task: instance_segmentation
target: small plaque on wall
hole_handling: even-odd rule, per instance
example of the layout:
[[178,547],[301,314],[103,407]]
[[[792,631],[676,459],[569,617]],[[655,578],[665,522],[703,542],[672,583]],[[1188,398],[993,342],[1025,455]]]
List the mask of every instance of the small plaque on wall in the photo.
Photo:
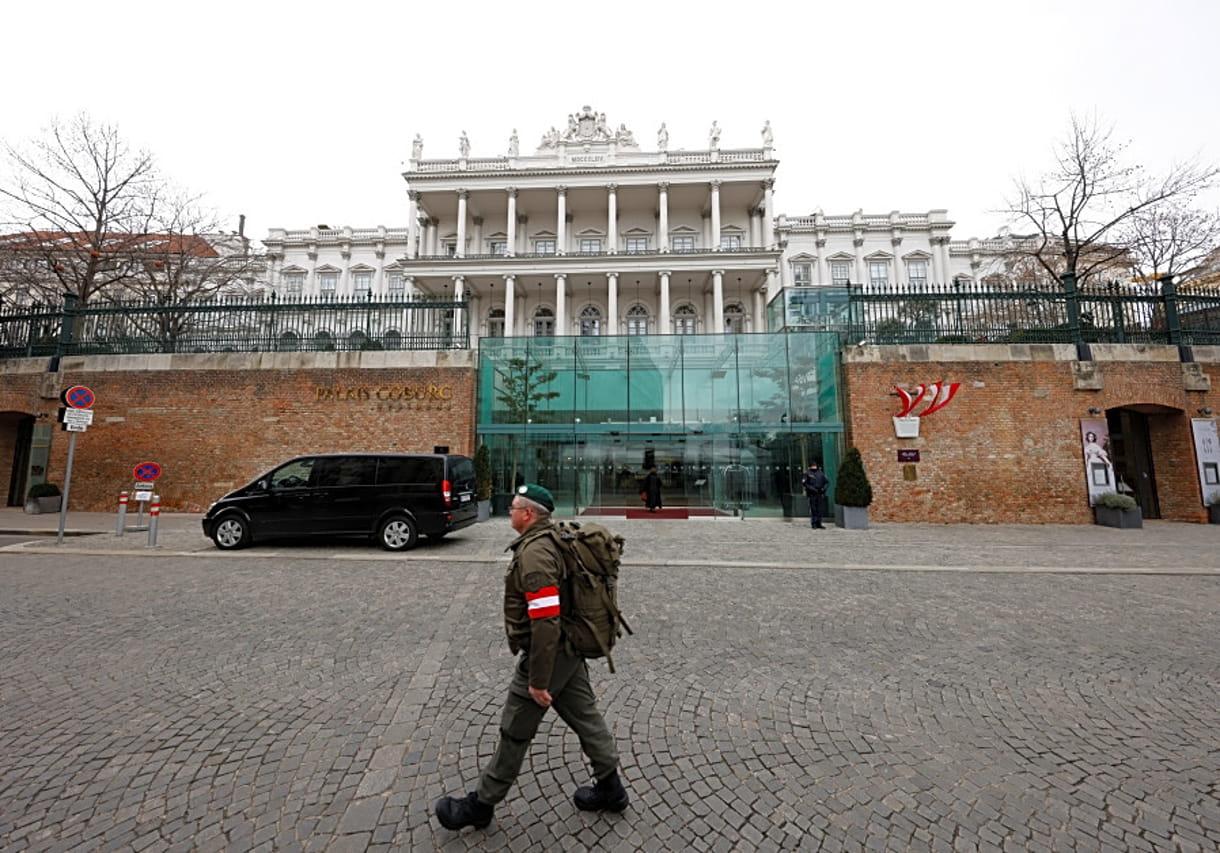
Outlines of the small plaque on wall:
[[918,463],[920,460],[920,451],[915,449],[899,449],[897,452],[897,461],[901,463]]

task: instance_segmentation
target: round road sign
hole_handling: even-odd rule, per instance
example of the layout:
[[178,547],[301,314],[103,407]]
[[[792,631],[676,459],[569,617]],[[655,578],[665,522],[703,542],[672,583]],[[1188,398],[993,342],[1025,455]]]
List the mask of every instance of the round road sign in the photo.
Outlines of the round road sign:
[[162,470],[160,465],[154,462],[143,462],[134,467],[134,476],[137,481],[144,482],[148,482],[156,480],[161,474]]
[[77,385],[67,389],[62,393],[61,398],[67,407],[83,409],[91,408],[94,404],[95,400],[95,396],[92,390],[87,387]]

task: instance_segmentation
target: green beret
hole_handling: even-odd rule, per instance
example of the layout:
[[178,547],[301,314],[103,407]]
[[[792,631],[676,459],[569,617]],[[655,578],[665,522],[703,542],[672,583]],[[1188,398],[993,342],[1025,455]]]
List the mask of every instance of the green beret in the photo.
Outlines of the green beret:
[[517,487],[517,493],[528,499],[537,503],[546,508],[548,512],[554,512],[554,501],[551,492],[538,484],[528,483]]

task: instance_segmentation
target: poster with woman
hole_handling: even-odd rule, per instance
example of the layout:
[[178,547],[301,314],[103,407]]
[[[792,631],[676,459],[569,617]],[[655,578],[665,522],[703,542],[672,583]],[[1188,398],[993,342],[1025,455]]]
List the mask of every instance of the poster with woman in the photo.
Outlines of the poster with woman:
[[1086,477],[1090,506],[1094,505],[1097,496],[1103,493],[1116,491],[1114,469],[1110,454],[1108,426],[1104,419],[1097,420],[1081,420],[1080,425]]
[[1220,432],[1217,427],[1217,422],[1210,418],[1192,418],[1192,426],[1201,492],[1204,505],[1209,505],[1220,500]]

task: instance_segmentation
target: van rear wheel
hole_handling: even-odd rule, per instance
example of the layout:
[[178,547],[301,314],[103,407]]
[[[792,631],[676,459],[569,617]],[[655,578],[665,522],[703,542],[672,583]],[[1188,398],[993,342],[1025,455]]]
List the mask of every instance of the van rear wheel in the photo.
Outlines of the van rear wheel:
[[377,539],[382,548],[389,551],[405,551],[415,546],[418,538],[418,532],[416,526],[411,519],[405,516],[400,515],[390,517],[381,523],[378,530]]

